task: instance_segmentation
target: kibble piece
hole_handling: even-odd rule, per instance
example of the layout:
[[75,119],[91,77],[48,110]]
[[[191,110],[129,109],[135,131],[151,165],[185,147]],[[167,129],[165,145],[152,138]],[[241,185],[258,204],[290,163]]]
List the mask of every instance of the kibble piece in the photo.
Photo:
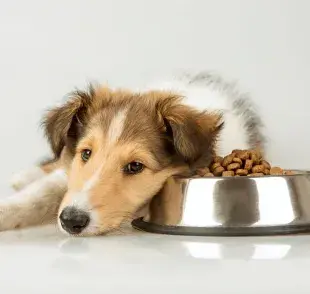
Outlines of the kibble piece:
[[253,162],[254,166],[255,165],[259,164],[259,159],[258,155],[254,152],[252,152],[250,156],[250,158]]
[[248,170],[244,169],[237,169],[235,172],[236,175],[245,176],[248,174]]
[[222,175],[223,171],[225,171],[225,169],[221,166],[217,167],[213,172],[214,176],[218,176]]
[[263,165],[257,165],[253,167],[252,168],[252,173],[263,173],[265,170],[265,166]]
[[197,169],[196,173],[200,176],[204,176],[205,174],[210,173],[210,169],[206,167],[207,168],[203,168]]
[[260,150],[256,149],[249,151],[252,153],[250,154],[255,154],[256,156],[259,160],[262,159],[262,154]]
[[279,167],[272,167],[270,170],[270,175],[283,175],[283,170]]
[[233,162],[235,163],[239,163],[241,167],[242,163],[242,160],[239,158],[235,157],[234,159],[233,157]]
[[288,170],[283,173],[286,175],[292,175],[296,174],[292,171]]
[[239,149],[235,149],[231,152],[233,153],[237,153],[236,154],[243,151],[244,150]]
[[223,177],[233,177],[235,175],[234,171],[230,170],[232,171],[224,171],[222,174]]
[[216,156],[213,158],[213,162],[215,163],[219,163],[222,164],[223,159],[224,158],[220,156]]
[[206,177],[214,177],[214,174],[212,173],[207,173],[203,176]]
[[270,165],[266,160],[262,160],[261,163],[261,164],[265,166],[265,168],[270,170],[271,166]]
[[252,174],[248,174],[247,176],[252,177],[260,176],[264,176],[264,173],[250,173]]
[[250,152],[245,150],[244,151],[238,152],[236,155],[236,157],[242,159],[240,160],[245,160],[250,158]]
[[244,169],[249,170],[251,170],[253,165],[253,161],[249,159],[248,158],[245,162],[244,167]]
[[210,170],[211,168],[212,173],[216,168],[221,167],[221,164],[219,162],[216,162],[212,164]]
[[232,163],[227,166],[227,171],[235,170],[240,168],[241,167],[239,163]]
[[223,161],[222,162],[222,166],[225,167],[232,163],[233,161],[234,156],[235,158],[234,154],[230,154],[230,155],[224,157]]

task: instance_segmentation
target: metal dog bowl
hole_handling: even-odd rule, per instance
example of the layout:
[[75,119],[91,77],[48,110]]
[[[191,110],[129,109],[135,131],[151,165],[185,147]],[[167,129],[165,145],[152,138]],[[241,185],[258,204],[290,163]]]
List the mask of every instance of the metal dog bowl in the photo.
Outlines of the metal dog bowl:
[[310,172],[296,170],[293,176],[283,176],[207,178],[172,179],[173,183],[168,186],[166,193],[159,193],[152,202],[149,217],[137,219],[132,222],[134,228],[148,232],[177,235],[226,236],[268,235],[300,233],[310,232]]

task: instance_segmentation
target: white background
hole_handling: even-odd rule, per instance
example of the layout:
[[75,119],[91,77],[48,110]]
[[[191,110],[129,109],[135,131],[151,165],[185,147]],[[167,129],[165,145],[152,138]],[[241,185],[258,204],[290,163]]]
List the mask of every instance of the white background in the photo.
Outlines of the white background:
[[[310,168],[308,112],[310,104],[310,17],[310,0],[108,0],[0,0],[0,189],[1,197],[11,193],[7,183],[11,173],[31,164],[49,151],[38,126],[44,109],[54,104],[75,87],[83,87],[88,80],[109,81],[112,85],[125,86],[135,85],[158,76],[181,70],[209,69],[218,71],[229,78],[236,79],[245,90],[251,92],[265,119],[271,141],[270,154],[274,163],[287,167]],[[68,238],[51,226],[51,231],[44,227],[33,231],[1,232],[0,237],[0,292],[5,294],[18,293],[129,293],[230,293],[309,293],[310,236],[223,238],[149,235],[145,234],[96,238]]]
[[82,88],[89,80],[108,81],[113,85],[128,86],[142,82],[162,74],[167,74],[180,70],[215,69],[229,78],[238,80],[244,90],[251,92],[265,119],[270,139],[270,154],[275,164],[295,168],[310,168],[308,117],[310,102],[310,23],[309,18],[310,0],[165,0],[109,0],[52,0],[1,0],[0,5],[0,135],[0,153],[1,157],[0,180],[1,191],[8,194],[7,183],[11,173],[29,165],[45,154],[48,150],[38,125],[44,109],[52,105],[77,86]]

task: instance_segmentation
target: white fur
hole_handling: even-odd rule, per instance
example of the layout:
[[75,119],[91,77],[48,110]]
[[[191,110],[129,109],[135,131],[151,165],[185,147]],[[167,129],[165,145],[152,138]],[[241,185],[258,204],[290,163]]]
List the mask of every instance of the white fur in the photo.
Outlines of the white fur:
[[39,167],[35,166],[35,167],[30,168],[22,171],[13,175],[10,182],[11,186],[16,190],[20,190],[34,181],[44,177],[47,174]]
[[101,172],[104,165],[105,164],[102,164],[91,177],[84,185],[83,190],[82,188],[82,192],[88,192],[96,183],[98,181],[100,177]]
[[124,124],[126,117],[127,111],[128,110],[124,109],[120,111],[116,114],[116,115],[112,120],[109,127],[108,134],[107,139],[108,137],[108,142],[111,144],[115,143],[118,140],[122,133],[123,132]]
[[[89,196],[87,191],[79,191],[81,192],[76,192],[72,194],[67,195],[68,198],[69,196],[69,200],[63,208],[64,209],[67,207],[74,207],[81,210],[87,211],[90,209],[89,200],[88,201]],[[60,210],[59,215],[61,212]]]
[[66,205],[66,207],[71,206],[73,206],[79,209],[87,211],[90,209],[89,198],[89,192],[94,186],[100,178],[100,175],[103,167],[103,163],[90,178],[85,183],[81,191],[75,193],[67,196],[71,198],[70,199]]
[[[89,203],[89,192],[94,186],[100,178],[100,175],[104,164],[102,164],[91,177],[91,178],[87,180],[80,192],[77,192],[72,195],[67,196],[70,197],[70,201],[66,205],[66,207],[73,206],[77,208],[86,211],[90,211],[92,220],[95,216],[93,216],[94,211],[91,211],[91,207]],[[127,110],[123,109],[117,113],[110,123],[109,130],[108,128],[107,138],[108,144],[114,144],[118,140],[122,133],[124,128],[124,123],[126,118]]]
[[[92,210],[89,201],[89,192],[92,188],[96,184],[100,177],[101,172],[103,167],[103,163],[91,177],[84,185],[81,191],[73,194],[71,195],[67,195],[67,197],[70,197],[70,201],[66,204],[66,206],[62,208],[62,210],[58,212],[59,216],[64,208],[72,206],[76,208],[87,212],[90,213],[90,222],[88,226],[83,232],[84,233],[91,233],[95,232],[95,226],[98,222],[97,221],[98,217],[94,210]],[[67,233],[62,227],[59,220],[58,221],[59,226],[63,232]]]
[[16,227],[22,227],[40,224],[49,220],[56,218],[59,205],[62,200],[67,188],[67,177],[64,170],[59,169],[32,183],[22,190],[5,199],[1,200],[0,205],[0,230],[6,230],[13,229]]

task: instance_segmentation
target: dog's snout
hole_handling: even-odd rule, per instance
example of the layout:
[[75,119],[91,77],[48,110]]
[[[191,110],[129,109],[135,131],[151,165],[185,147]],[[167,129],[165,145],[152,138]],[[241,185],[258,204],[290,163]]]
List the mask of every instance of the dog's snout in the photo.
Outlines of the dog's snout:
[[74,207],[66,207],[68,208],[64,208],[59,217],[60,218],[61,226],[62,226],[64,230],[71,234],[78,234],[82,232],[87,226],[89,224],[90,218],[88,213],[82,210],[80,210]]

